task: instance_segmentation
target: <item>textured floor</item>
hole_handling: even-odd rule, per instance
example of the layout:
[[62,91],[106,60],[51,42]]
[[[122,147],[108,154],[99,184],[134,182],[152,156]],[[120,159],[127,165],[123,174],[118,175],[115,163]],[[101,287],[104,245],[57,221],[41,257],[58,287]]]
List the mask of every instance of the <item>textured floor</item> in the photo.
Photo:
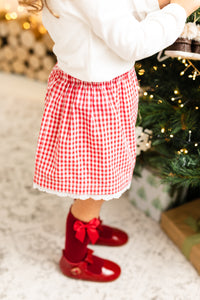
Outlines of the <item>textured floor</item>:
[[58,265],[62,249],[64,245],[65,219],[72,200],[51,195],[32,189],[33,165],[37,139],[43,108],[43,101],[46,84],[19,76],[0,73],[1,88],[0,93],[0,137],[1,141],[0,154],[0,272],[0,300],[37,300],[85,300],[91,298],[98,300],[200,300],[200,278],[195,270],[163,232],[157,223],[130,204],[127,191],[120,199],[114,199],[107,202],[102,206],[101,215],[105,223],[125,229],[129,235],[129,240],[126,245],[114,248],[110,247],[90,245],[91,249],[95,250],[95,254],[114,261],[120,265],[122,270],[121,276],[115,281],[108,283],[99,283],[75,280],[64,276],[60,271]]

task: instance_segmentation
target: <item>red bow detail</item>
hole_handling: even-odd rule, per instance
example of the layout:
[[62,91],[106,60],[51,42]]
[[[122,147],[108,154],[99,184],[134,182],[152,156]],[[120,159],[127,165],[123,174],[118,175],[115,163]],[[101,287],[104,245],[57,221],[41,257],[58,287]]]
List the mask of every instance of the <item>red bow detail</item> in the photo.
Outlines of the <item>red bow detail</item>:
[[82,242],[84,241],[86,230],[87,230],[88,235],[92,243],[92,244],[96,244],[95,243],[99,237],[99,234],[96,228],[97,227],[99,226],[100,222],[100,220],[96,218],[93,218],[91,221],[86,224],[85,225],[82,221],[78,220],[74,223],[73,228],[76,232],[76,233],[75,237],[81,241]]

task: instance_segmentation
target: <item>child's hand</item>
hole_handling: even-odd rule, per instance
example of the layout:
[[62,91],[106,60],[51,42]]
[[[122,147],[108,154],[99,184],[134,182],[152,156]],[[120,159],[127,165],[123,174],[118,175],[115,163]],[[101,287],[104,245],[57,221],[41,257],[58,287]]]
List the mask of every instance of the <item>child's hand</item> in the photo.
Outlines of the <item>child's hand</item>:
[[189,16],[194,12],[200,7],[200,0],[171,0],[170,3],[176,3],[180,5],[186,10],[187,16]]
[[158,0],[160,8],[161,9],[170,3],[170,0]]

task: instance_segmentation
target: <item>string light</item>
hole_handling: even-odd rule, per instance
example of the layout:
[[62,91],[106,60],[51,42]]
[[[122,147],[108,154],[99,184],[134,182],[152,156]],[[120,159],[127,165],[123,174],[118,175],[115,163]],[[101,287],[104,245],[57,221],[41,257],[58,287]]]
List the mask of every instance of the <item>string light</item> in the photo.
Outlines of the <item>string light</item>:
[[14,19],[12,20],[17,19],[18,15],[16,12],[10,12],[12,13],[7,12],[5,15],[5,19],[8,20],[8,21]]
[[[20,17],[25,17],[29,16],[29,21],[32,17],[29,12],[28,12],[24,6],[17,3],[5,3],[3,9],[4,13],[4,17],[6,21],[15,20],[19,18]],[[34,16],[37,20],[37,22],[36,22],[38,25],[41,24],[41,14],[36,15],[38,16]],[[34,27],[33,20],[31,20],[31,27]],[[42,30],[41,28],[42,34],[47,32],[45,31],[44,33],[44,29]],[[6,2],[8,2],[7,0]]]
[[194,71],[193,72],[192,74],[188,75],[188,78],[193,78],[191,79],[195,80],[197,76],[200,76],[200,72],[195,66],[189,59],[187,59],[187,63],[186,64],[186,59],[183,59],[182,62],[183,64],[184,62],[185,68],[186,66],[185,70],[180,73],[181,76],[184,75],[187,70],[191,67],[192,67]]
[[191,135],[192,131],[190,129],[189,132],[188,142],[191,142]]
[[[189,141],[186,141],[182,139],[175,136],[171,132],[168,136],[166,133],[166,130],[169,131],[169,132],[172,131],[172,128],[169,128],[165,129],[165,127],[162,127],[160,130],[163,135],[159,135],[158,133],[157,138],[158,138],[162,140],[163,139],[167,142],[168,142],[172,139],[175,141],[187,143],[189,145],[193,145],[193,147],[198,147],[199,143],[200,142],[191,142],[192,132],[192,130],[188,130],[188,135],[189,133],[188,140]],[[177,100],[179,107],[183,108],[187,103],[188,102],[187,100],[184,104],[182,103],[183,99],[181,99],[182,97],[178,88],[177,88],[173,90],[174,95],[177,95],[177,97],[171,97],[171,101],[173,101]],[[181,154],[182,152],[185,156],[186,155],[190,152],[189,151],[187,148],[182,148],[182,149],[176,151],[177,154]],[[163,103],[163,100],[159,99],[157,100],[157,104],[159,104]],[[194,109],[198,110],[199,108],[199,106],[195,106]],[[146,96],[149,94],[146,92],[144,92],[144,95]],[[153,99],[153,95],[150,95],[149,98]],[[158,87],[158,85],[154,86],[157,87]],[[148,144],[147,145],[148,147]]]
[[140,69],[138,72],[138,73],[140,76],[144,75],[145,71],[144,69]]
[[[171,133],[169,137],[172,138],[176,141],[181,142],[187,143],[188,145],[192,145],[196,147],[199,145],[200,141],[193,143],[195,142],[191,142],[191,137],[190,135],[188,141],[186,141],[180,138],[174,137],[173,133],[172,135]],[[166,135],[162,137],[163,136],[158,135],[156,136],[160,139],[166,139],[164,140],[169,141],[169,138],[168,139]],[[161,131],[163,133],[165,133],[166,129],[165,131],[165,128],[162,128]],[[179,151],[183,152],[186,151],[183,149]],[[188,150],[186,148],[187,152]],[[169,128],[168,130],[170,131]],[[190,132],[189,134],[191,134]]]
[[11,18],[12,19],[16,19],[18,15],[17,14],[16,12],[13,12],[10,14]]
[[[170,132],[171,130],[172,132],[172,128],[168,128],[162,127],[160,130],[162,134],[162,135],[157,134],[157,138],[162,140],[163,138],[166,142],[170,142],[171,138],[172,139],[175,141],[186,143],[194,147],[198,147],[199,143],[200,142],[191,142],[192,136],[192,130],[188,130],[188,135],[189,133],[188,140],[188,141],[181,138],[175,137],[177,136],[171,133]],[[187,101],[184,103],[182,103],[183,100],[179,90],[180,89],[176,88],[173,91],[174,95],[178,95],[175,97],[176,96],[170,98],[172,102],[173,101],[177,100],[178,103],[180,108],[182,108],[186,105],[188,101]],[[180,149],[175,152],[178,154],[184,153],[182,154],[186,155],[189,153],[189,149],[185,148]],[[186,63],[186,60],[182,60],[182,61],[188,69],[190,66],[190,64]],[[196,71],[191,75],[190,73],[190,78],[195,78],[193,77],[197,76],[197,71]],[[159,99],[157,100],[157,104],[159,104],[163,103],[163,100]],[[184,75],[185,73],[185,71],[186,70],[182,71],[180,75]],[[157,70],[157,66],[153,66],[153,70]],[[195,106],[194,109],[197,110],[199,109],[199,106]],[[150,94],[149,97],[151,99],[155,96]],[[149,95],[148,94],[145,90],[144,95],[145,96]],[[168,132],[169,130],[169,135],[166,134],[166,129]],[[156,84],[155,87],[156,88],[160,85]],[[163,63],[163,67],[166,67],[165,63],[164,65]],[[145,145],[148,146],[148,143]]]
[[185,148],[181,149],[180,148],[180,152],[186,154],[188,154],[188,150]]
[[141,68],[142,66],[142,64],[138,62],[136,62],[136,64],[137,68]]
[[194,71],[193,76],[193,80],[195,80],[197,75],[197,73],[198,72]]
[[[23,21],[21,25],[23,30],[34,29],[32,30],[37,29],[38,32],[43,35],[44,34],[48,33],[47,32],[46,28],[44,27],[41,21],[41,14],[36,16],[34,15],[30,15],[24,7],[18,4],[16,8],[12,6],[8,3],[7,2],[4,6],[5,14],[4,12],[4,17],[6,21],[9,21],[18,19],[21,17],[27,17],[27,20]],[[12,8],[12,12],[11,10]]]
[[30,29],[31,26],[29,22],[24,22],[23,25],[22,25],[25,30]]
[[38,30],[41,34],[45,34],[47,31],[45,27],[41,24],[40,26],[39,24]]
[[10,19],[11,21],[11,15],[8,13],[5,14],[5,19],[9,21]]

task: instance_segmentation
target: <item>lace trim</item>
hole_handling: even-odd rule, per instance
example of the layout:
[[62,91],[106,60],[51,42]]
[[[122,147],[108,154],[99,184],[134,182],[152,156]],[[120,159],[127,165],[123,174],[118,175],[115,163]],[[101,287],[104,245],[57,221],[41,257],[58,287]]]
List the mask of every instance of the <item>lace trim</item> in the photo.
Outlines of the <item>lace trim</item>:
[[129,189],[131,185],[131,180],[127,187],[124,188],[124,189],[117,193],[109,195],[95,195],[77,194],[73,194],[62,192],[60,192],[53,190],[42,187],[35,183],[33,183],[33,188],[42,191],[49,193],[54,194],[61,197],[69,197],[74,199],[75,198],[84,200],[90,198],[94,199],[95,200],[100,200],[102,199],[107,201],[112,199],[115,198],[120,198],[120,197],[125,191]]

